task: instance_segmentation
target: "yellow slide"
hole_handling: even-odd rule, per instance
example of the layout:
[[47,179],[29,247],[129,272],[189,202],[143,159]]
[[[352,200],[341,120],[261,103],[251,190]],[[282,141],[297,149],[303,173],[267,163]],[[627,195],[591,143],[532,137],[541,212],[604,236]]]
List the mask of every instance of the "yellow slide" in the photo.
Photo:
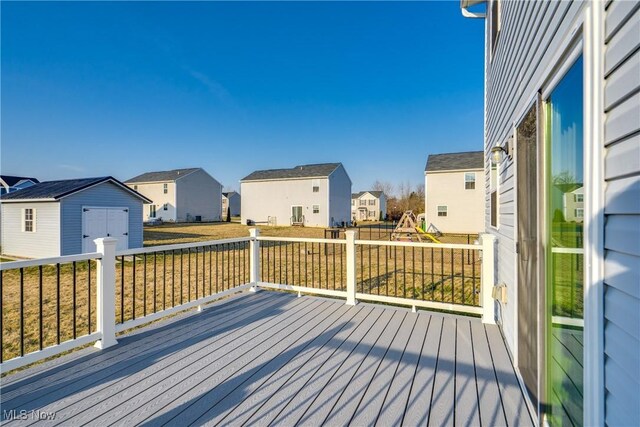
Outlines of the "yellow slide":
[[427,233],[419,227],[415,227],[416,231],[423,237],[425,237],[429,239],[434,243],[441,243],[438,239],[429,233]]

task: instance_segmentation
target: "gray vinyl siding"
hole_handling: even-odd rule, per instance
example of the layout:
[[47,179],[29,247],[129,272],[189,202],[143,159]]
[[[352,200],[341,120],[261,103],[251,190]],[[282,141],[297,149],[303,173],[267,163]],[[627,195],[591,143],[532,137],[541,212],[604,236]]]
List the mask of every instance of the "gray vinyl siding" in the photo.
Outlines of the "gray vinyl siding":
[[605,369],[605,419],[608,426],[640,425],[640,407],[637,401],[640,391],[640,35],[640,3],[629,1],[614,1],[607,5],[605,28],[606,51],[605,56],[605,142],[606,151],[605,170],[605,293],[604,297]]
[[346,171],[343,166],[339,166],[329,177],[329,202],[328,223],[330,227],[344,222],[349,224],[351,217],[351,189],[352,183]]
[[514,124],[532,103],[546,71],[559,51],[561,41],[568,35],[578,16],[583,11],[584,1],[527,2],[503,1],[501,5],[501,26],[494,54],[487,48],[485,95],[485,230],[497,236],[496,281],[507,284],[507,303],[498,307],[504,334],[510,348],[515,349],[514,332],[516,325],[515,300],[515,244],[514,161],[508,160],[501,163],[498,173],[499,178],[498,203],[499,226],[497,230],[490,225],[490,149],[495,143],[503,144],[512,133]]
[[105,182],[61,199],[61,239],[62,255],[82,253],[82,208],[87,206],[102,207],[122,207],[129,208],[129,248],[138,248],[143,246],[143,226],[142,213],[143,205],[141,200],[124,190],[109,182]]
[[222,193],[222,187],[220,183],[203,170],[200,169],[196,171],[176,180],[176,194],[177,216],[177,222],[194,221],[196,216],[201,216],[203,221],[220,221],[222,213],[221,201]]
[[[2,203],[2,226],[1,245],[3,254],[31,258],[55,257],[60,255],[60,207],[58,202],[39,202],[35,203]],[[36,223],[35,232],[24,232],[22,224],[23,218],[22,211],[25,207],[35,209]]]

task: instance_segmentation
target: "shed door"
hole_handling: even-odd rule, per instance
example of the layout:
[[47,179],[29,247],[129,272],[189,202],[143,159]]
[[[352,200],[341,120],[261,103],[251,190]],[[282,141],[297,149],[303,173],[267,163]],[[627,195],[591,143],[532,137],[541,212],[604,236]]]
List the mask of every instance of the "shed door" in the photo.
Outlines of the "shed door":
[[83,233],[82,237],[83,243],[83,252],[96,252],[96,246],[93,240],[102,237],[113,237],[117,239],[116,250],[124,250],[128,248],[128,209],[124,208],[104,208],[100,207],[94,208],[91,207],[87,208],[83,208],[82,222],[83,226]]

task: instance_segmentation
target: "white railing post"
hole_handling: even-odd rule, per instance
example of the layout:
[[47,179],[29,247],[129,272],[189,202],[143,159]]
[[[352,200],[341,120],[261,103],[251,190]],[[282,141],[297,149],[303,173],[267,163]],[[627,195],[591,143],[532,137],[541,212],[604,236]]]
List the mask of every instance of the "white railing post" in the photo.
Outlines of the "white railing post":
[[496,237],[488,233],[480,234],[480,242],[482,250],[481,283],[481,291],[480,298],[482,305],[482,323],[495,324],[495,312],[494,301],[492,295],[493,286],[495,285],[495,247]]
[[355,230],[348,230],[345,232],[346,240],[346,275],[347,282],[346,284],[347,290],[346,305],[357,305],[356,294],[356,261]]
[[96,305],[97,329],[102,335],[102,339],[96,342],[95,347],[102,349],[110,347],[118,343],[115,336],[115,256],[117,239],[108,237],[106,238],[99,238],[94,240],[97,247],[97,252],[102,253],[101,257],[97,262],[97,298]]
[[260,243],[258,239],[259,233],[259,229],[255,228],[250,228],[250,235],[251,238],[250,243],[250,280],[251,286],[250,290],[255,293],[258,289],[257,283],[259,282],[260,268]]

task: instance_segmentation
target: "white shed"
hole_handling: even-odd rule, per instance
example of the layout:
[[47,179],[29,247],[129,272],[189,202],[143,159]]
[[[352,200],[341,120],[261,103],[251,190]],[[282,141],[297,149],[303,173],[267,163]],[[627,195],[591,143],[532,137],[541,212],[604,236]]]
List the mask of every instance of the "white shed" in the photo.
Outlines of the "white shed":
[[350,221],[351,181],[341,162],[320,164],[300,165],[292,168],[255,171],[241,180],[242,205],[241,210],[242,223],[246,223],[248,219],[258,223],[268,223],[274,225],[293,225],[323,227],[336,226]]

